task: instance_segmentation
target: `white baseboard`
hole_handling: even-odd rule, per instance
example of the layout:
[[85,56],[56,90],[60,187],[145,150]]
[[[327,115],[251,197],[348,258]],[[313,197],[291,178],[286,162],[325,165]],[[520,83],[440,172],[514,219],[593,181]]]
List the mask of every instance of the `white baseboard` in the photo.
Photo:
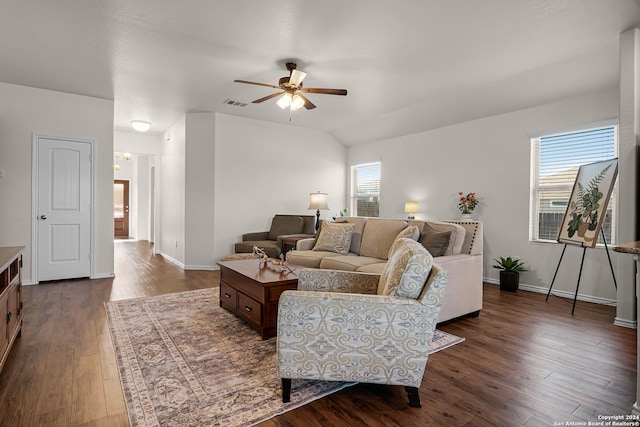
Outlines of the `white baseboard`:
[[94,275],[89,278],[91,279],[98,279],[113,278],[115,277],[115,273],[101,273],[99,274],[94,274]]
[[177,266],[184,270],[193,270],[208,271],[212,271],[219,270],[219,267],[217,265],[213,266],[193,265],[186,265],[167,254],[157,250],[156,254],[162,256]]
[[159,255],[160,255],[169,261],[182,269],[184,269],[184,264],[167,254],[161,251],[159,251],[155,253]]
[[[591,296],[578,293],[577,300],[594,303],[612,306],[617,306],[617,301],[609,299]],[[519,289],[532,292],[547,294],[550,288],[525,284],[521,283]],[[575,294],[576,293],[553,289],[552,294],[559,297],[568,298],[573,299]],[[494,284],[499,284],[499,280],[488,278],[483,278],[483,281]]]
[[214,271],[219,270],[219,266],[215,265],[216,266],[211,266],[191,265],[186,265],[185,267],[184,265],[184,270],[191,270],[210,271]]
[[632,321],[624,319],[621,319],[617,317],[614,320],[614,325],[633,329],[637,329],[637,321]]

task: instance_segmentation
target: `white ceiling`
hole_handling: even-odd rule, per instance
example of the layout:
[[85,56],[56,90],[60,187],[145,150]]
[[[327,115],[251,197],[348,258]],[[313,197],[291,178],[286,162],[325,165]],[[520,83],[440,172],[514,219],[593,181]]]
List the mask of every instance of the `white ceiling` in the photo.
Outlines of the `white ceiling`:
[[305,87],[347,88],[348,96],[308,95],[318,108],[292,112],[292,124],[325,130],[347,146],[426,130],[550,102],[586,91],[618,84],[618,34],[640,24],[640,5],[634,0],[425,0],[401,1],[377,0],[339,1],[335,0],[216,0],[1,0],[0,5],[0,81],[115,100],[115,130],[131,132],[130,121],[136,119],[151,121],[153,134],[161,134],[188,111],[212,111],[281,123],[289,123],[289,111],[279,109],[273,100],[240,108],[223,104],[226,99],[248,102],[275,92],[270,88],[234,83],[234,78],[276,84],[279,77],[288,75],[283,64],[292,59],[307,75]]

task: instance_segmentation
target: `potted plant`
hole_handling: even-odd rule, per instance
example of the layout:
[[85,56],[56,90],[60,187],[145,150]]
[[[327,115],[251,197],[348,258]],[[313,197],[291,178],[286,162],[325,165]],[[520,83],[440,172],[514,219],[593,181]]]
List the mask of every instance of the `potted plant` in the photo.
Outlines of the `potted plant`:
[[476,197],[475,192],[470,192],[465,196],[462,192],[458,192],[459,198],[458,208],[462,215],[462,221],[473,221],[472,214],[473,210],[477,207],[478,201]]
[[505,258],[501,257],[493,260],[498,264],[492,266],[495,268],[500,269],[500,289],[505,291],[516,292],[519,286],[519,273],[522,272],[527,271],[524,267],[524,262],[516,258],[509,257]]

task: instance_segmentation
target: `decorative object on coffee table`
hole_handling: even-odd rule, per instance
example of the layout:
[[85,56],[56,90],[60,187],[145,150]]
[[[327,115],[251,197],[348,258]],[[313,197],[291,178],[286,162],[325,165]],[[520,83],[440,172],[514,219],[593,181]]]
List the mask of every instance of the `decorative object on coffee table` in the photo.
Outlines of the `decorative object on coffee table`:
[[475,192],[470,192],[465,196],[462,192],[458,192],[459,198],[458,208],[462,214],[461,221],[473,221],[472,213],[476,207],[478,203],[478,201],[475,195]]
[[320,214],[320,210],[327,210],[329,209],[327,200],[328,194],[319,191],[315,193],[310,193],[310,201],[309,205],[308,210],[316,210],[316,218],[315,231],[317,232],[319,228]]
[[506,258],[494,259],[497,264],[493,265],[494,268],[500,269],[500,289],[505,291],[516,292],[519,287],[519,273],[527,271],[524,267],[524,262],[517,258],[508,257]]

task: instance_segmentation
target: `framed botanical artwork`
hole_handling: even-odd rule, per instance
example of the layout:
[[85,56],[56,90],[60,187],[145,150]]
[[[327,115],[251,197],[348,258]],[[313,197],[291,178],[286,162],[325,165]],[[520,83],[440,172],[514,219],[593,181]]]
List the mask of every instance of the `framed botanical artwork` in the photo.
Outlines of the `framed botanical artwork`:
[[609,160],[596,162],[580,166],[576,178],[558,236],[558,242],[578,245],[584,247],[595,247],[598,236],[600,232],[610,197],[617,175],[617,158]]

